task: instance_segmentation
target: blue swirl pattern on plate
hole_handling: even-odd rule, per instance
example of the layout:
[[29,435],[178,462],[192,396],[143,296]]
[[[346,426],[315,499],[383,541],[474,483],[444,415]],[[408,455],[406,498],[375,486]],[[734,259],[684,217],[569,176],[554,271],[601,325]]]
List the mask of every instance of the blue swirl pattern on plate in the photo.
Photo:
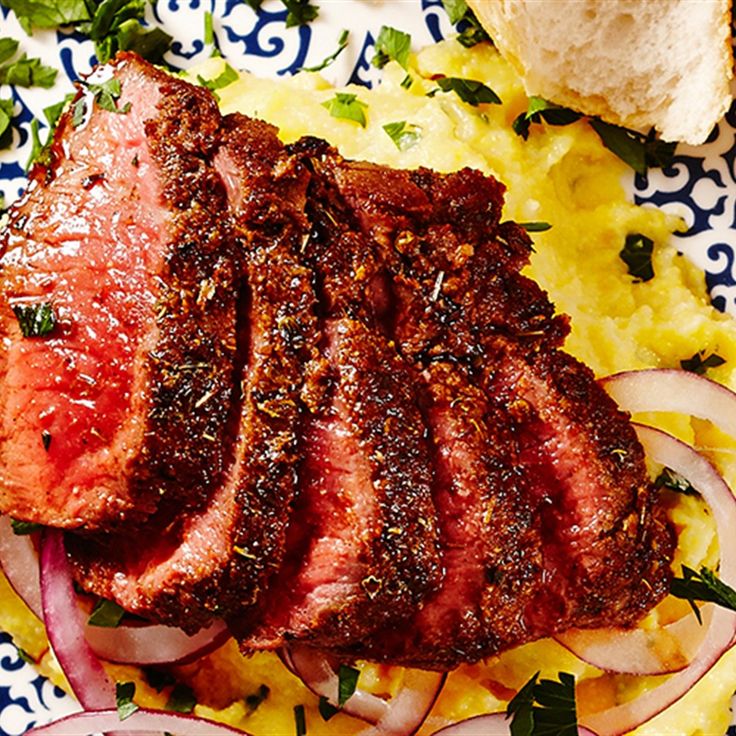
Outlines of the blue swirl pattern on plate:
[[[185,69],[209,56],[213,50],[203,42],[204,12],[213,13],[216,47],[234,66],[268,77],[290,74],[317,63],[334,50],[342,28],[350,30],[350,46],[324,74],[332,83],[374,85],[380,74],[370,63],[375,39],[383,22],[411,33],[415,48],[440,40],[453,31],[440,0],[415,0],[369,3],[364,0],[318,0],[320,20],[305,27],[285,28],[286,12],[278,0],[266,0],[260,15],[252,11],[243,0],[171,0],[156,2],[147,9],[147,22],[164,27],[176,38],[165,59],[175,69]],[[672,166],[632,181],[635,200],[684,215],[689,231],[677,236],[677,246],[702,268],[716,307],[736,314],[736,171],[736,112],[734,108],[713,133],[707,145],[694,149],[683,147]],[[30,126],[33,117],[43,121],[43,110],[72,89],[72,81],[89,72],[95,60],[92,43],[76,33],[60,31],[36,32],[32,38],[26,37],[11,12],[0,6],[0,34],[22,39],[22,50],[61,70],[54,91],[14,89],[15,113],[12,151],[0,153],[0,190],[9,202],[19,195],[25,184],[23,164],[28,160],[32,148]],[[0,736],[18,736],[33,726],[75,710],[75,703],[23,661],[9,637],[0,631]],[[0,94],[6,98],[10,89],[0,87]],[[728,732],[736,736],[736,727]]]

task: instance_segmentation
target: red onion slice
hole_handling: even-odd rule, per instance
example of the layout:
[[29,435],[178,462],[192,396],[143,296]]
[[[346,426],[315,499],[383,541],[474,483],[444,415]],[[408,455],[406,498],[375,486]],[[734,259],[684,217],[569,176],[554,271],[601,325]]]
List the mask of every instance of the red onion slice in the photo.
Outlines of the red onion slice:
[[70,715],[46,725],[36,727],[28,731],[26,736],[87,736],[92,733],[110,733],[123,728],[129,733],[173,733],[179,736],[249,736],[246,732],[205,719],[188,715],[145,709],[140,709],[121,722],[117,710],[96,710],[82,712]]
[[[473,717],[441,729],[431,736],[510,736],[510,721],[504,712]],[[579,736],[596,736],[595,733],[584,727],[579,726],[577,732]]]
[[[711,669],[730,646],[736,631],[736,612],[718,606],[714,611],[705,636],[694,659],[687,668],[669,678],[666,682],[631,701],[602,712],[584,717],[585,725],[603,736],[617,736],[626,733],[660,713],[683,696]],[[637,426],[637,433],[649,457],[654,461],[667,466],[687,479],[702,495],[712,510],[716,523],[721,555],[720,578],[732,587],[736,585],[736,536],[732,531],[736,526],[736,500],[728,487],[711,463],[686,444],[663,432],[649,427]]]
[[[389,736],[409,736],[419,729],[435,702],[444,684],[446,674],[418,670],[406,669],[400,691],[389,701],[358,688],[342,707],[343,712],[372,724],[372,728],[360,732],[360,736],[378,735]],[[286,666],[303,681],[312,692],[326,699],[336,707],[339,685],[339,678],[332,661],[321,651],[306,646],[293,644],[282,650],[281,656]]]
[[623,372],[601,379],[600,383],[623,410],[633,413],[640,412],[675,412],[709,420],[731,436],[736,437],[736,393],[725,387],[703,376],[687,371],[672,369],[650,369]]
[[31,535],[16,535],[13,531],[10,518],[6,516],[0,516],[0,566],[13,589],[29,608],[39,619],[43,618],[41,598],[38,555],[34,546]]
[[40,553],[41,565],[41,594],[45,624],[49,641],[64,673],[76,697],[85,709],[95,709],[114,708],[116,704],[115,690],[100,661],[92,651],[84,636],[84,613],[79,609],[72,581],[71,571],[64,546],[63,534],[60,530],[46,529],[42,532]]

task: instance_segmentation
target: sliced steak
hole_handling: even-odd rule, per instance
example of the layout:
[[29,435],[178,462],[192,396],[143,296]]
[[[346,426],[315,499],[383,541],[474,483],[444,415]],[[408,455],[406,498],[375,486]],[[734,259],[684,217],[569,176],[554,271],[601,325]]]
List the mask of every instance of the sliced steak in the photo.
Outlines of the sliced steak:
[[229,469],[203,510],[181,514],[179,508],[163,509],[144,530],[131,537],[106,535],[95,543],[77,538],[69,544],[81,581],[89,591],[115,600],[127,610],[194,630],[214,615],[223,616],[255,602],[266,579],[279,567],[284,551],[285,531],[296,486],[296,471],[299,452],[297,433],[302,414],[299,397],[306,362],[314,357],[318,341],[311,274],[297,258],[306,230],[304,207],[307,173],[286,155],[271,126],[239,116],[231,116],[222,121],[221,146],[213,161],[225,184],[240,249],[241,275],[238,332],[230,335],[234,343],[237,339],[239,360],[230,379],[235,393],[226,431],[233,439]]
[[583,365],[556,349],[568,330],[538,286],[518,273],[528,257],[529,239],[517,226],[500,223],[502,187],[474,171],[443,176],[424,170],[405,172],[342,160],[337,154],[308,141],[298,147],[311,156],[312,166],[351,211],[357,228],[370,238],[392,276],[393,332],[401,352],[421,369],[428,393],[428,410],[441,482],[435,492],[446,571],[444,584],[416,615],[400,628],[391,627],[346,652],[372,659],[442,669],[574,626],[629,625],[666,592],[672,541],[666,524],[652,512],[654,494],[633,429]]
[[[233,258],[226,225],[218,214],[225,202],[224,190],[207,159],[216,141],[219,115],[211,94],[161,72],[132,55],[122,55],[115,64],[98,71],[71,110],[62,116],[50,152],[50,164],[34,168],[26,196],[10,210],[10,223],[1,236],[0,330],[5,347],[0,358],[0,511],[31,521],[64,528],[106,528],[125,520],[144,518],[154,511],[160,499],[175,493],[179,503],[195,503],[219,480],[227,450],[224,427],[230,401],[235,313]],[[45,305],[56,315],[56,327],[46,336],[23,337],[14,311]],[[113,71],[121,87],[114,110],[102,109],[98,84]]]

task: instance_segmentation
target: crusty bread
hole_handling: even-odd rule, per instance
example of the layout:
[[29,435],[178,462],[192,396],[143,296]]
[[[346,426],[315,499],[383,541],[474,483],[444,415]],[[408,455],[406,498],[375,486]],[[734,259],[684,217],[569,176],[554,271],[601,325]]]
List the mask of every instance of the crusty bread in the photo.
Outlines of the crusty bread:
[[701,144],[730,106],[732,69],[730,0],[467,0],[501,52],[514,65],[523,78],[527,92],[623,126],[646,132],[654,126],[665,140]]

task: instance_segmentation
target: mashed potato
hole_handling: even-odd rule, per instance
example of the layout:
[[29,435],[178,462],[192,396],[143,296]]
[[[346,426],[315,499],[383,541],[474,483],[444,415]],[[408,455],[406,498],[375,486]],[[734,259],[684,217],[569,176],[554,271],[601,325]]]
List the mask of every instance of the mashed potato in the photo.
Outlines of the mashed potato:
[[[407,72],[393,63],[385,69],[384,81],[378,89],[350,88],[365,104],[366,126],[332,117],[322,104],[336,92],[317,74],[303,74],[274,83],[247,75],[218,92],[224,113],[237,110],[276,124],[287,142],[309,133],[329,140],[346,156],[401,167],[427,166],[445,172],[469,165],[497,177],[508,186],[505,216],[513,220],[550,222],[552,229],[534,235],[535,251],[527,273],[547,289],[558,310],[572,315],[572,332],[566,348],[601,375],[632,368],[673,367],[700,350],[718,353],[726,362],[708,375],[736,389],[736,323],[711,308],[701,274],[669,245],[672,232],[681,225],[674,217],[627,203],[622,184],[627,168],[605,148],[584,121],[561,128],[534,126],[527,142],[514,134],[510,123],[528,105],[520,84],[510,67],[489,47],[463,48],[453,41],[427,48],[412,60],[413,85],[407,90],[400,85]],[[259,735],[294,734],[293,706],[304,704],[309,734],[352,734],[365,726],[342,714],[325,723],[317,711],[317,699],[268,652],[244,659],[232,643],[194,665],[175,668],[174,675],[196,691],[198,715],[223,720]],[[594,711],[623,701],[658,680],[607,675],[583,663],[552,641],[529,644],[478,665],[461,667],[452,673],[422,733],[429,733],[446,722],[504,708],[507,701],[535,671],[554,678],[560,670],[577,675],[579,712]],[[642,734],[713,734],[725,732],[730,717],[728,705],[736,680],[736,651],[729,654],[687,697],[637,731]],[[718,561],[712,520],[699,498],[670,494],[663,498],[681,535],[676,564],[713,565]],[[42,629],[5,588],[0,588],[0,628],[13,633],[18,645],[40,659],[42,671],[60,677],[45,643]],[[732,484],[736,479],[732,442],[704,424],[680,417],[657,419],[660,425],[708,453]],[[429,80],[436,74],[486,80],[504,104],[470,107],[453,94],[425,95],[437,86]],[[653,280],[635,284],[618,255],[628,233],[643,233],[655,242]],[[359,684],[377,692],[392,692],[400,685],[401,669],[364,665]],[[113,667],[111,672],[117,680],[136,680],[139,704],[162,707],[169,690],[158,693],[133,668]],[[404,121],[421,136],[409,150],[400,151],[382,126]],[[650,615],[644,625],[671,620],[688,610],[684,601],[665,601]],[[224,61],[213,58],[195,73],[212,80],[222,72]],[[252,697],[266,684],[269,696],[254,710]]]

